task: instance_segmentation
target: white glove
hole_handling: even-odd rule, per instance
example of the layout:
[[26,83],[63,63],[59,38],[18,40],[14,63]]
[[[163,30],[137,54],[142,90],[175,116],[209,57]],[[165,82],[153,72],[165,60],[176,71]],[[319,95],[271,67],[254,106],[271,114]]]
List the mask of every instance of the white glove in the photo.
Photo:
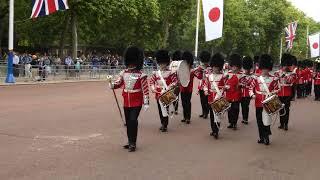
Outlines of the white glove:
[[109,88],[112,89],[114,89],[114,85],[110,82],[107,84],[109,84]]
[[226,90],[230,89],[230,85],[226,85],[225,88]]
[[149,109],[149,104],[144,104],[143,108],[145,112],[146,111]]
[[256,97],[254,94],[250,97],[253,99],[257,98]]

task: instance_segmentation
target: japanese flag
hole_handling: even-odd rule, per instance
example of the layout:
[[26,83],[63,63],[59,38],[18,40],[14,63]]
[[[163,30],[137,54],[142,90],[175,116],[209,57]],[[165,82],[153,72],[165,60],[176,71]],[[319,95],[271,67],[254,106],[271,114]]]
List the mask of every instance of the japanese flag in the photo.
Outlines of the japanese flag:
[[312,57],[316,57],[320,56],[320,33],[317,34],[309,36],[310,49],[311,53],[311,57],[314,58]]
[[222,37],[223,27],[223,8],[224,4],[223,0],[202,0],[203,6],[203,10],[205,26],[206,37],[206,41],[210,41]]

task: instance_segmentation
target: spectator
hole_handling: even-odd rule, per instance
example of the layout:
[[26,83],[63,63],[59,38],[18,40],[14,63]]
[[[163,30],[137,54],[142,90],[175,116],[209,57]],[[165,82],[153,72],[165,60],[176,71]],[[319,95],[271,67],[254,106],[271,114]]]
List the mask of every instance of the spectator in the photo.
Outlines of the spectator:
[[66,79],[68,79],[70,75],[70,71],[72,68],[72,64],[74,64],[72,59],[70,55],[68,55],[65,60],[66,70]]
[[22,61],[24,65],[25,77],[26,80],[28,80],[32,78],[31,67],[32,57],[26,53],[25,53],[22,58]]
[[81,67],[82,60],[79,58],[78,57],[75,65],[75,67],[76,79],[80,79],[80,75]]
[[13,60],[13,73],[14,77],[18,77],[19,75],[19,65],[20,59],[17,53],[14,53]]
[[92,58],[91,62],[92,68],[92,78],[96,78],[97,71],[99,67],[99,59],[95,54]]

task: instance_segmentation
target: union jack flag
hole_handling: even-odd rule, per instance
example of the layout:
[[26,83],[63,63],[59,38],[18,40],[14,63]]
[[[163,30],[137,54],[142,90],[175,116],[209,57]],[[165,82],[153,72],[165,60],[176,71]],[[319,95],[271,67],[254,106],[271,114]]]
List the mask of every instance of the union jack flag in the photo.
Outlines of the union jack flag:
[[286,46],[287,50],[289,50],[293,48],[293,43],[296,36],[296,31],[298,23],[299,22],[293,22],[289,24],[288,27],[285,28],[285,32],[286,38],[285,36],[286,42]]
[[59,10],[64,10],[69,9],[69,7],[67,1],[68,0],[32,0],[32,13],[30,18],[36,18],[40,16],[43,16],[51,14]]

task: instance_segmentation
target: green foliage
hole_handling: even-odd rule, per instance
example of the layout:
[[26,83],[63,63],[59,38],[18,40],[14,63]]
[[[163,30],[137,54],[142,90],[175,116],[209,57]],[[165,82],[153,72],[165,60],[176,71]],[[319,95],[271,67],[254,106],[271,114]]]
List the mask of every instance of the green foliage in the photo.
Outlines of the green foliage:
[[[92,1],[84,0],[69,0],[70,10],[62,12],[58,12],[50,16],[38,18],[34,20],[29,19],[31,8],[31,4],[30,0],[15,0],[15,30],[17,45],[33,47],[46,47],[59,46],[63,37],[67,44],[71,44],[71,26],[65,26],[70,23],[70,18],[73,13],[77,16],[79,44],[94,47],[99,47],[123,49],[129,45],[137,45],[149,50],[153,50],[159,48],[166,48],[171,50],[178,49],[183,49],[194,50],[197,0],[96,0]],[[201,15],[199,38],[199,49],[215,52],[221,51],[226,54],[234,53],[235,52],[246,55],[252,55],[264,53],[271,53],[277,60],[279,56],[280,38],[284,38],[284,33],[283,28],[289,23],[293,21],[299,21],[297,35],[292,53],[296,55],[300,58],[305,58],[307,51],[307,42],[306,37],[308,25],[310,28],[310,33],[314,33],[320,30],[320,24],[308,17],[285,0],[225,0],[224,28],[223,37],[217,40],[209,42],[205,42],[205,33],[203,21],[203,15]],[[2,24],[6,23],[8,3],[1,0],[0,7],[0,19]],[[7,34],[5,27],[0,30],[0,38],[4,39]],[[62,36],[63,31],[67,27],[66,36]]]

